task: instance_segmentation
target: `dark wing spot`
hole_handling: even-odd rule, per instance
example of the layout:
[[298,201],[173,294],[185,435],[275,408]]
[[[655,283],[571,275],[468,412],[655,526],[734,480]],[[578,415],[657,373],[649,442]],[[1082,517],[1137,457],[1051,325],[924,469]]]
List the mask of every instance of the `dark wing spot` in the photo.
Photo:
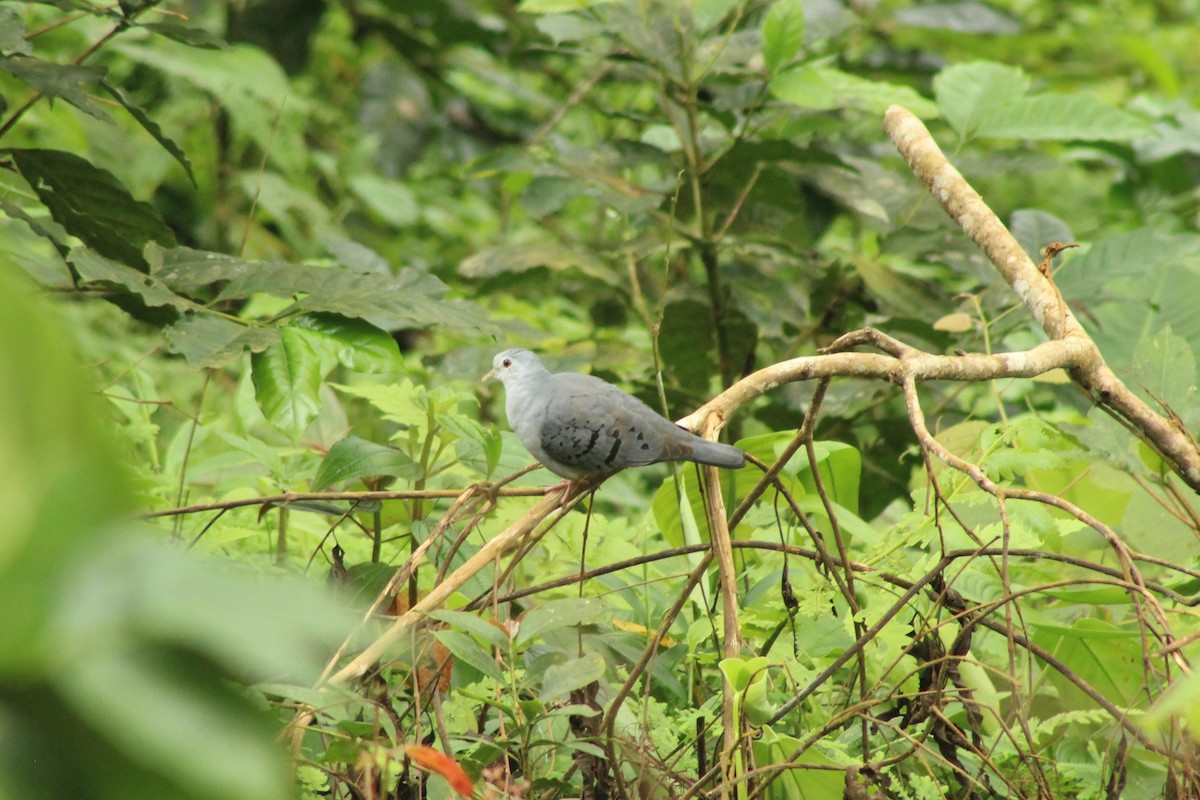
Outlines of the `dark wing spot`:
[[[614,441],[612,448],[608,455],[604,460],[605,465],[611,465],[621,448],[621,440],[618,436]],[[614,431],[612,435],[616,436],[616,431]]]
[[583,456],[591,452],[597,443],[601,432],[597,429],[592,431],[590,440],[579,455]]

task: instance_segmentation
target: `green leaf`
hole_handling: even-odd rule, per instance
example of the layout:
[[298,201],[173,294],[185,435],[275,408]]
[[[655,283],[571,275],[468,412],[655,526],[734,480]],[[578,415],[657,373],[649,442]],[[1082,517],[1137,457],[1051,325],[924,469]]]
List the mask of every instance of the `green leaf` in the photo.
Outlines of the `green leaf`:
[[895,9],[892,17],[895,22],[914,27],[974,34],[1015,34],[1021,31],[1021,24],[1015,19],[980,2],[950,2],[946,3],[931,3]]
[[602,5],[618,2],[618,0],[521,0],[517,10],[524,13],[538,14],[555,13],[562,13],[572,11],[578,11]]
[[1175,334],[1169,323],[1152,336],[1145,337],[1135,347],[1133,361],[1133,374],[1137,385],[1151,393],[1151,401],[1154,406],[1165,404],[1184,420],[1189,427],[1200,420],[1196,411],[1198,404],[1197,373],[1195,354],[1186,340]]
[[224,40],[208,31],[169,21],[140,23],[137,27],[150,31],[191,47],[214,50],[231,50],[230,45]]
[[318,467],[311,489],[317,492],[333,484],[367,477],[386,476],[414,479],[420,476],[421,467],[405,454],[391,447],[381,445],[352,436],[348,436],[332,446]]
[[182,355],[190,363],[198,367],[219,368],[227,365],[247,350],[258,353],[279,342],[281,330],[275,327],[258,327],[242,324],[217,315],[204,313],[189,315],[163,330],[172,352]]
[[939,108],[955,130],[965,139],[981,136],[1038,140],[1056,140],[1077,139],[1103,141],[1127,141],[1150,134],[1149,127],[1137,117],[1106,105],[1083,94],[1043,94],[1026,96],[1032,82],[1021,69],[990,62],[975,62],[947,68],[935,78],[934,85]]
[[1166,693],[1158,699],[1141,722],[1152,731],[1162,732],[1174,717],[1186,720],[1192,728],[1200,724],[1200,673],[1193,673],[1178,680]]
[[614,284],[618,283],[611,270],[588,251],[582,248],[574,249],[557,242],[533,242],[535,243],[506,244],[481,250],[461,263],[458,272],[465,278],[488,278],[509,273],[518,273],[543,266],[552,271],[576,268],[588,276]]
[[528,644],[548,632],[566,627],[597,622],[612,615],[611,611],[599,600],[592,598],[566,598],[552,601],[531,610],[521,618],[519,628],[515,638],[518,645]]
[[1140,281],[1173,265],[1186,265],[1193,268],[1200,267],[1200,235],[1192,233],[1169,233],[1150,228],[1140,228],[1130,232],[1111,235],[1087,245],[1081,252],[1068,251],[1064,266],[1055,276],[1056,282],[1069,300],[1094,299],[1103,296],[1102,288],[1113,280],[1121,278],[1133,278]]
[[776,0],[764,18],[761,34],[763,60],[768,75],[774,75],[781,67],[786,65],[795,57],[803,42],[804,32],[804,9],[800,0]]
[[1034,262],[1040,262],[1044,248],[1055,241],[1069,243],[1075,240],[1072,231],[1064,221],[1049,213],[1038,209],[1018,209],[1012,213],[1008,227]]
[[580,657],[547,667],[543,675],[540,691],[540,697],[543,701],[550,702],[566,698],[576,689],[586,686],[604,676],[606,665],[603,656],[596,652],[589,652]]
[[[201,684],[194,669],[188,673],[164,658],[146,658],[144,653],[115,653],[103,651],[89,653],[85,663],[68,672],[62,688],[87,725],[96,730],[125,755],[146,759],[164,772],[174,775],[190,786],[213,797],[248,798],[269,797],[286,798],[287,774],[284,764],[272,750],[265,718],[257,717],[233,688],[211,679]],[[213,771],[210,759],[218,759],[223,769]]]
[[251,365],[256,399],[264,415],[270,423],[293,438],[298,438],[319,413],[318,394],[322,377],[319,358],[311,340],[312,334],[301,329],[287,328],[280,331],[280,340],[252,356]]
[[106,70],[101,67],[54,63],[37,58],[22,55],[0,56],[0,68],[23,81],[48,98],[60,98],[71,105],[98,119],[111,121],[104,108],[88,96],[89,88],[100,83],[106,76]]
[[769,86],[773,95],[782,101],[804,108],[819,110],[839,108],[854,108],[881,115],[890,105],[900,104],[919,116],[929,118],[938,116],[938,107],[909,87],[866,79],[826,66],[805,65],[783,72],[771,80]]
[[480,671],[485,675],[501,683],[506,682],[506,677],[493,656],[477,643],[475,639],[466,634],[451,630],[440,630],[434,632],[434,636],[453,654],[456,660],[460,660]]
[[84,285],[92,284],[125,291],[138,296],[147,306],[154,307],[168,306],[181,311],[193,310],[195,304],[173,292],[156,278],[134,268],[105,257],[87,247],[78,247],[71,251],[68,260]]
[[101,84],[153,138],[181,165],[194,187],[196,182],[190,161],[180,147],[162,131],[161,127],[148,115],[146,111],[132,101],[124,90],[105,79]]
[[507,651],[511,643],[507,633],[498,625],[475,614],[466,612],[443,609],[429,612],[430,617],[472,634],[489,645]]
[[482,475],[490,476],[497,467],[503,446],[501,434],[494,426],[486,426],[473,419],[456,414],[442,415],[438,420],[445,429],[455,434],[455,451],[459,459]]
[[15,149],[10,152],[18,169],[60,225],[101,255],[141,269],[148,265],[142,254],[144,246],[152,241],[169,246],[176,244],[174,234],[165,224],[159,212],[150,204],[134,199],[116,177],[74,154],[55,150]]
[[1031,80],[1020,68],[985,61],[956,65],[944,69],[934,79],[935,96],[941,113],[953,128],[965,139],[973,138],[996,108],[1020,101],[1030,88]]
[[282,262],[256,262],[221,254],[180,247],[169,250],[151,247],[147,253],[155,263],[155,273],[178,292],[187,294],[209,285],[223,285],[218,300],[244,299],[260,293],[295,300],[286,313],[329,312],[350,318],[360,318],[383,330],[445,326],[453,330],[471,330],[483,333],[495,333],[496,327],[482,318],[482,312],[464,303],[444,300],[446,286],[436,276],[408,267],[394,276]]
[[349,369],[370,373],[394,371],[400,367],[402,361],[396,341],[392,336],[363,320],[346,318],[338,314],[303,314],[292,321],[292,326],[303,328],[325,337],[336,346],[337,361]]
[[842,765],[816,748],[805,748],[802,739],[775,732],[770,726],[764,726],[752,744],[756,764],[762,768],[781,767],[778,777],[772,784],[772,797],[784,800],[827,800],[868,793],[867,787],[853,786]]
[[1149,134],[1149,127],[1137,117],[1080,94],[1044,94],[1024,99],[1017,103],[993,108],[978,132],[983,136],[1037,140],[1063,140],[1078,139],[1096,141],[1129,141]]
[[[1034,625],[1033,641],[1051,652],[1073,672],[1118,706],[1132,705],[1145,691],[1141,666],[1142,653],[1139,636],[1135,630],[1122,629],[1108,622],[1097,619],[1083,618],[1066,625],[1043,623]],[[1072,682],[1053,670],[1048,670],[1046,676],[1059,693],[1057,701],[1067,708],[1085,709],[1094,707],[1094,702],[1080,691]]]
[[362,174],[353,177],[348,182],[349,187],[364,205],[380,219],[396,227],[409,227],[419,220],[420,212],[414,192],[401,182],[389,180],[370,174]]
[[9,676],[35,672],[50,633],[47,622],[52,606],[62,601],[58,593],[72,554],[88,548],[110,530],[104,527],[129,507],[125,491],[126,472],[118,467],[117,451],[99,423],[101,410],[88,397],[77,355],[66,345],[67,328],[29,281],[11,269],[0,269],[0,407],[5,410],[0,416],[0,503],[5,510],[4,536],[0,551],[0,606],[6,609],[4,625],[0,625],[0,684]]
[[68,257],[70,250],[66,243],[69,239],[69,235],[57,223],[45,218],[35,218],[27,213],[23,208],[0,197],[0,208],[8,217],[24,222],[34,233],[50,242],[64,260]]
[[0,52],[6,56],[17,54],[29,56],[33,49],[25,37],[26,33],[23,19],[12,7],[4,6],[0,8]]

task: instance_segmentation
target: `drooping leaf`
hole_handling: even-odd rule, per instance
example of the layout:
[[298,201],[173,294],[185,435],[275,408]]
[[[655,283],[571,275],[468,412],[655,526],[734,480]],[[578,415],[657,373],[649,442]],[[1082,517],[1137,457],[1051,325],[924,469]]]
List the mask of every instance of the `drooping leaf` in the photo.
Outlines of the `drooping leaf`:
[[160,126],[141,107],[134,103],[125,91],[106,79],[101,84],[126,110],[180,165],[185,171],[194,186],[196,182],[190,160],[179,146],[163,132]]
[[451,329],[494,333],[496,328],[467,304],[443,299],[447,287],[437,277],[409,267],[394,276],[279,262],[255,262],[221,254],[181,247],[170,250],[150,249],[156,265],[155,274],[180,293],[189,293],[209,285],[221,285],[220,300],[243,299],[259,293],[296,300],[287,312],[329,312],[352,318],[361,318],[384,330],[444,325]]
[[235,322],[224,317],[211,314],[190,314],[163,330],[172,351],[185,357],[188,362],[200,367],[219,368],[227,365],[247,350],[257,353],[278,342],[280,338],[280,329],[272,326],[256,326]]
[[175,245],[175,234],[167,227],[158,211],[148,203],[136,200],[112,174],[71,153],[56,150],[15,149],[10,152],[18,169],[59,224],[102,256],[139,268],[147,267],[142,251],[147,242],[154,241],[166,246]]
[[434,637],[451,652],[456,660],[466,663],[488,676],[498,681],[504,681],[504,675],[496,659],[473,638],[466,634],[451,630],[440,630],[434,632]]
[[44,218],[36,219],[19,206],[0,197],[0,209],[10,218],[20,220],[26,224],[33,232],[49,241],[65,260],[71,250],[67,244],[69,237],[65,230],[55,222]]
[[171,291],[165,284],[142,271],[105,257],[87,247],[78,247],[71,251],[68,260],[84,285],[97,284],[136,295],[145,305],[153,307],[168,306],[179,311],[192,310],[195,304]]
[[88,96],[88,88],[99,84],[107,74],[104,68],[85,65],[60,64],[33,57],[21,55],[0,56],[0,68],[28,84],[47,98],[60,98],[71,105],[98,119],[109,121],[109,117],[102,106]]
[[404,453],[394,448],[372,442],[353,436],[347,436],[332,447],[319,465],[311,487],[313,491],[320,491],[333,484],[368,477],[385,476],[415,479],[420,476],[421,467]]
[[252,375],[256,399],[267,420],[278,429],[295,438],[300,436],[319,412],[318,397],[322,376],[319,357],[310,338],[312,334],[301,329],[288,327],[279,332],[280,340],[251,357]]
[[171,21],[159,21],[157,22],[139,23],[138,27],[147,30],[192,47],[215,50],[227,50],[231,47],[226,41],[208,31]]

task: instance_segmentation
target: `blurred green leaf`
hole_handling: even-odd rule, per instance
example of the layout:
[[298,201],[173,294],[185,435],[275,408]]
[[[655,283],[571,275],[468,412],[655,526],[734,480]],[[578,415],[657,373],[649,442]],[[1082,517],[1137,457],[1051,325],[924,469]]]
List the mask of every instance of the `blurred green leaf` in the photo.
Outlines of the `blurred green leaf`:
[[320,491],[336,483],[369,477],[385,476],[415,479],[421,475],[421,466],[399,450],[351,436],[347,436],[332,447],[322,460],[312,481],[312,491]]
[[865,79],[828,66],[803,65],[781,73],[770,81],[770,89],[773,95],[783,101],[806,109],[821,110],[837,108],[855,108],[881,115],[890,105],[900,104],[919,116],[929,118],[938,116],[938,107],[910,87]]
[[96,167],[81,157],[65,151],[34,149],[9,150],[18,169],[59,224],[101,255],[138,268],[146,268],[142,250],[146,243],[153,241],[168,246],[175,245],[175,236],[152,205],[134,199],[117,178],[107,171]]
[[567,698],[574,689],[582,688],[603,677],[607,667],[603,657],[596,653],[587,653],[580,657],[571,659],[562,663],[549,666],[543,675],[540,696],[543,701],[551,702]]
[[275,427],[297,439],[318,414],[318,397],[322,376],[319,359],[312,340],[313,334],[298,328],[284,328],[279,333],[280,339],[263,350],[252,355],[251,360],[256,399],[265,416]]
[[194,314],[183,318],[164,330],[171,352],[182,355],[191,363],[199,367],[218,368],[226,366],[247,350],[257,353],[277,344],[280,339],[280,329],[273,327],[260,327],[241,324],[216,315],[204,314]]
[[804,8],[800,0],[776,0],[771,7],[764,19],[761,33],[763,61],[768,75],[773,75],[794,58],[803,43],[804,35]]
[[611,616],[611,612],[604,604],[594,598],[564,598],[550,601],[527,612],[521,619],[515,640],[518,645],[527,645],[549,632],[563,628],[596,623]]
[[109,117],[101,105],[89,96],[89,88],[100,83],[106,77],[106,71],[103,67],[69,64],[60,64],[38,58],[22,55],[0,55],[0,68],[28,84],[41,94],[49,98],[59,98],[99,120],[109,121]]
[[1047,94],[1026,95],[1032,83],[1022,69],[990,62],[975,62],[946,68],[935,78],[934,85],[939,108],[959,134],[966,139],[982,136],[1039,140],[1079,139],[1109,141],[1128,141],[1149,133],[1149,127],[1135,116],[1106,105],[1083,94]]

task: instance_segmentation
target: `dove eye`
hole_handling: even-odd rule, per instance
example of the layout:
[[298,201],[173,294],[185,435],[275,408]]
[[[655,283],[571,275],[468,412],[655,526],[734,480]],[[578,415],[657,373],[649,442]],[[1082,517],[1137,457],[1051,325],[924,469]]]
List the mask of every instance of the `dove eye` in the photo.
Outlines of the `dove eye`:
[[501,366],[505,367],[510,367],[512,363],[511,359],[504,359]]

